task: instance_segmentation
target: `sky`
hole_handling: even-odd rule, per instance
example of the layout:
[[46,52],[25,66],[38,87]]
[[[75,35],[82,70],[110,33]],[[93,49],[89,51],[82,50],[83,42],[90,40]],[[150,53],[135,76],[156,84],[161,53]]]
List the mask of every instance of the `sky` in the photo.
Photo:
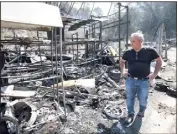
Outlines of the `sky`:
[[[112,4],[112,7],[111,4],[111,2],[95,2],[94,7],[94,8],[97,7],[101,8],[103,13],[103,16],[107,16],[108,12],[110,8],[110,5],[111,7],[111,11],[110,9],[110,14],[114,13],[113,9],[114,11],[114,7],[115,9],[118,7],[114,6],[114,4]],[[83,2],[76,2],[74,5],[75,8],[79,9],[82,3]],[[93,5],[93,2],[86,2],[91,9],[92,9]],[[120,4],[125,5],[126,5],[131,2],[123,2]],[[132,5],[135,5],[133,3],[132,1]]]
[[[95,2],[94,5],[95,3],[94,8],[96,7],[100,7],[102,9],[103,13],[103,15],[106,15],[108,13],[111,3],[112,2]],[[81,3],[79,2],[75,4],[75,6],[77,9],[80,8],[82,1]],[[88,2],[88,4],[91,9],[92,9],[93,5],[93,2],[89,2],[91,3]]]

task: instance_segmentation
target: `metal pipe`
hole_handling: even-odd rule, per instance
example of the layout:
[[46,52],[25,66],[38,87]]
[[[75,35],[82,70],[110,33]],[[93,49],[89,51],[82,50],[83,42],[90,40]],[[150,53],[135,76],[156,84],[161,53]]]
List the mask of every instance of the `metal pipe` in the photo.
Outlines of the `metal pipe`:
[[[95,24],[96,23],[92,22],[92,38],[94,38],[94,42],[92,44],[92,59],[96,58],[94,57],[95,55],[94,56],[95,50]],[[91,15],[91,19],[93,19],[93,17],[95,16]],[[94,60],[94,64],[95,66],[95,62]]]
[[167,51],[168,49],[167,42],[163,42],[165,43],[165,59],[167,60],[168,59],[167,56]]
[[[102,30],[103,30],[102,27],[103,29],[102,20],[100,23],[100,40],[102,40]],[[101,51],[103,48],[102,41],[101,42]],[[102,63],[102,57],[101,59],[101,65]]]
[[93,28],[94,32],[93,30],[94,34],[94,38],[96,38],[96,25],[97,24],[93,23],[93,26],[94,30]]
[[[86,63],[86,60],[88,56],[88,43],[85,43],[85,48],[84,53],[85,57],[84,55],[84,60]],[[88,30],[86,30],[86,34],[84,31],[85,37],[87,40],[88,38]],[[85,65],[85,75],[87,71],[86,72],[87,69]]]
[[[36,75],[41,76],[43,74],[49,73],[50,70],[51,72],[51,68],[41,71],[34,71],[34,73],[24,76],[23,75],[13,76],[12,75],[10,76],[5,76],[0,78],[22,78],[22,76],[23,76],[23,79],[26,78],[30,77],[31,78]],[[21,70],[20,69],[20,71],[21,71]]]
[[94,30],[94,25],[92,23],[92,38],[94,38],[94,33],[95,35]]
[[[76,53],[77,57],[77,63],[78,61],[78,32],[77,32],[73,34],[72,33],[72,37],[74,40],[73,36],[76,35],[76,40],[77,38],[76,42],[77,48],[77,55]],[[73,50],[73,62],[74,60],[74,56],[75,58],[74,51],[74,44],[72,44]]]
[[[91,25],[91,32],[93,33],[90,33],[92,38],[94,38],[94,31],[93,22]],[[93,50],[93,44],[95,43],[92,43],[92,52]],[[91,15],[91,20],[93,17],[93,15]],[[93,51],[92,53],[92,60],[93,58]]]
[[168,53],[167,55],[168,48],[166,40],[166,35],[165,24],[163,22],[163,39],[165,46],[165,58],[167,61],[168,57]]
[[[19,53],[16,51],[8,50],[5,52],[9,52],[17,54]],[[32,51],[32,50],[25,50],[27,51],[23,50],[25,51],[21,50],[21,52],[32,52]],[[50,51],[50,52],[52,51],[48,49],[44,50],[46,49],[40,49],[46,51]],[[36,50],[34,50],[33,48],[33,52],[34,51],[38,51]],[[13,57],[12,55],[11,57]]]
[[[62,84],[63,96],[63,101],[64,107],[65,119],[66,117],[66,108],[65,95],[64,87],[63,82],[64,81],[63,78],[63,68],[62,55],[62,30],[60,27],[60,49],[61,63],[61,80]],[[57,84],[58,86],[58,83]]]
[[85,65],[90,63],[94,63],[94,61],[98,61],[100,59],[98,58],[96,59],[91,59],[93,60],[83,62],[76,65],[76,66],[80,66]]
[[[42,60],[41,53],[40,44],[38,44],[39,53],[40,55],[40,60],[42,66]],[[37,31],[37,38],[39,41],[39,31]]]
[[76,33],[77,39],[77,65],[78,63],[78,32]]
[[85,38],[77,38],[80,39],[86,39],[85,36],[86,27],[84,25],[84,35],[83,33],[84,37]]
[[118,14],[119,16],[118,15],[119,21],[118,29],[119,37],[119,62],[120,60],[121,49],[120,38],[120,30],[121,32],[120,25],[121,25],[120,22],[121,17],[120,14],[121,14],[120,11],[121,4],[119,3],[118,2],[119,8]]
[[[14,45],[15,45],[14,43],[17,43],[15,42],[13,43],[13,42],[9,42],[9,43],[7,42],[4,43],[8,43],[8,45]],[[42,44],[42,43],[39,45],[44,46],[50,46],[52,44]],[[36,42],[36,44],[30,44],[30,46],[37,46],[35,45],[39,43],[37,42]],[[19,45],[21,44],[16,44],[17,45],[15,46]],[[10,44],[11,43],[12,43],[12,44]]]
[[60,78],[56,76],[52,76],[54,77],[41,78],[41,79],[27,80],[21,81],[13,83],[9,83],[9,85],[13,85],[14,83],[14,85],[20,83],[27,83],[32,82],[41,81],[53,79]]
[[[95,20],[92,24],[94,24],[95,24],[95,25],[100,23],[100,21],[99,20]],[[88,28],[91,24],[87,24],[85,25],[87,26],[88,25]]]
[[[21,49],[21,45],[19,51],[20,57],[20,61],[22,61]],[[21,68],[22,67],[19,61],[18,59],[18,64]],[[22,72],[18,72],[20,73],[20,76],[22,76]],[[23,50],[25,51],[27,50]],[[25,52],[25,53],[26,53],[27,52]]]
[[123,9],[127,7],[120,4],[121,7],[123,7]]
[[[94,33],[91,33],[87,35],[92,35]],[[101,33],[95,33],[95,35],[99,34],[98,35]],[[81,39],[83,39],[82,37]],[[99,27],[98,26],[98,28],[99,28]]]
[[[86,60],[86,53],[85,48],[86,50],[86,43],[85,45],[84,54],[85,52],[84,56],[84,60]],[[84,39],[86,39],[86,34],[85,33],[86,29],[84,25]],[[78,37],[78,39],[79,39],[79,38]]]
[[128,49],[128,38],[129,30],[128,32],[129,28],[129,9],[127,5],[126,8],[127,12],[126,10],[127,14],[127,20],[126,33],[127,31],[126,38],[126,49]]
[[[101,41],[103,40],[97,40],[93,41],[95,40],[87,41],[78,41],[79,44],[91,43],[95,42],[99,43],[100,42],[105,42],[108,43],[106,42],[111,41],[115,42],[119,40],[117,39],[109,39],[107,40],[103,41],[105,40]],[[66,42],[68,43],[64,43],[64,45],[70,45],[77,44],[77,42]],[[117,24],[117,26],[118,26],[118,25]]]
[[[53,39],[54,39],[53,31],[54,33],[53,29],[54,30],[52,27],[52,40],[51,49],[51,53],[52,61],[51,59],[52,69],[52,73],[54,77],[54,71],[53,67],[54,69],[53,58],[53,47],[54,43],[53,45],[54,41]],[[53,96],[55,96],[54,84],[53,85]],[[53,83],[55,82],[53,78]]]
[[[100,29],[99,40],[102,40],[102,22],[100,22]],[[101,50],[102,48],[102,41],[101,43]]]
[[[88,43],[84,43],[86,44],[85,47],[85,59],[88,58]],[[86,35],[86,39],[90,38],[89,37],[89,33],[87,29]]]
[[90,27],[91,27],[89,24],[88,31],[88,38],[90,38],[91,33],[90,35],[91,31]]
[[[79,50],[86,50],[84,49],[78,49]],[[66,49],[67,52],[69,49]],[[78,50],[76,49],[74,49],[74,50]],[[63,51],[64,51],[64,50],[63,49]]]
[[66,24],[64,22],[62,30],[62,40],[65,41],[65,28]]
[[[32,66],[32,68],[35,67],[39,67],[40,69],[41,65],[39,64],[29,64],[24,67],[27,67],[31,68]],[[45,67],[52,67],[50,66],[52,64],[53,66],[53,60],[52,62],[51,60],[52,63],[50,64],[51,63],[46,63],[42,65]],[[18,67],[20,66],[16,65],[10,66],[6,65],[4,66],[8,68]],[[24,68],[23,65],[22,68]]]
[[[111,28],[116,26],[118,26],[118,23],[114,25],[111,26],[108,26],[108,27],[103,27],[102,29],[104,30],[104,29]],[[120,25],[126,24],[127,22],[122,22],[122,23],[120,23]],[[128,23],[130,23],[130,21]],[[119,21],[118,21],[119,22]]]
[[[78,38],[79,39],[87,39],[85,38]],[[72,39],[72,38],[66,38],[67,39]],[[77,38],[73,38],[74,39],[78,39]],[[84,33],[85,33],[85,32],[84,31]]]
[[[94,48],[93,55],[93,59],[95,59],[95,55],[96,47],[96,43],[94,41],[94,46],[93,50]],[[95,65],[95,60],[94,62],[94,67]],[[95,68],[94,69],[95,71]]]
[[[73,63],[74,61],[74,44],[72,44],[72,49],[73,59]],[[72,35],[72,43],[73,41],[73,33]]]
[[77,31],[76,33],[71,34],[73,35],[77,35]]
[[[58,55],[57,50],[57,46],[58,48],[57,43],[57,28],[55,28],[55,63],[56,71],[56,75],[57,77],[55,82],[57,83],[57,90],[58,88],[58,62],[57,53]],[[57,100],[59,103],[59,94],[57,91]]]
[[[13,43],[14,46],[14,43],[20,43],[16,45],[21,45],[20,42],[20,40],[1,40],[1,43]],[[44,43],[41,41],[33,40],[31,43],[31,44],[36,45],[36,43]]]

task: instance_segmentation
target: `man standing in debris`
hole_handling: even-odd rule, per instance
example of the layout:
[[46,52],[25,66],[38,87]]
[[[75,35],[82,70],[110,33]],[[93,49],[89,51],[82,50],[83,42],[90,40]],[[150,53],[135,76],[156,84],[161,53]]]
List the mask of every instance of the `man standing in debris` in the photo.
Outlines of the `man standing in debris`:
[[[132,49],[126,51],[120,61],[120,67],[122,75],[122,76],[126,78],[126,101],[128,113],[128,115],[126,119],[126,123],[127,125],[131,124],[134,120],[134,113],[135,115],[134,108],[135,96],[137,93],[137,95],[139,102],[139,111],[137,115],[140,117],[144,117],[144,113],[147,105],[147,100],[149,92],[149,82],[153,80],[157,75],[162,64],[162,60],[161,58],[155,50],[151,48],[143,48],[142,46],[144,39],[143,34],[139,32],[131,34],[131,39],[130,37],[131,45]],[[153,73],[150,73],[150,65],[152,61],[156,61],[155,69]],[[126,60],[128,63],[128,71],[125,71],[125,64]]]

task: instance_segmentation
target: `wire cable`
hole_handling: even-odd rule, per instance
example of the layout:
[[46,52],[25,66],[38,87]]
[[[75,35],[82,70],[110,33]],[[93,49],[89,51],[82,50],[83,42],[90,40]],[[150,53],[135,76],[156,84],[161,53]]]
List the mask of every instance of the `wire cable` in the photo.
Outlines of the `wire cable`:
[[69,2],[67,2],[60,8],[64,8],[67,4]]
[[[83,8],[83,14],[85,10],[84,11],[85,7],[85,3],[84,1]],[[83,15],[81,19],[84,19],[85,16]]]
[[112,5],[112,1],[107,15],[108,16],[109,15]]
[[88,18],[90,18],[94,8],[95,3],[94,1],[92,9]]
[[60,2],[59,6],[58,7],[60,8],[63,2]]
[[[116,12],[110,15],[108,15],[108,17],[112,16],[116,14],[118,14],[118,12]],[[126,8],[124,6],[120,11],[122,11]]]
[[71,12],[75,3],[74,1],[71,5],[71,7],[68,12],[67,15],[70,15]]
[[71,5],[69,7],[69,11],[68,9],[67,16],[69,14],[70,8],[71,8],[73,3],[71,1]]
[[83,1],[82,3],[76,14],[76,16],[77,16],[84,3]]

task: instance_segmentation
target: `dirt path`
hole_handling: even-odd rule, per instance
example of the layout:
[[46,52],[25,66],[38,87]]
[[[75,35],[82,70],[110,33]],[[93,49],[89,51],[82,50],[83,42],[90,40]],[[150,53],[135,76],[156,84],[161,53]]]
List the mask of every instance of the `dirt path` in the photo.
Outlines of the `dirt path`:
[[[132,126],[131,126],[128,128],[124,127],[124,121],[120,120],[120,125],[121,126],[113,128],[116,129],[113,131],[112,129],[113,134],[123,133],[124,134],[128,133],[132,134],[136,134],[141,133],[141,134],[150,133],[150,134],[155,133],[161,133],[159,134],[168,133],[176,133],[176,98],[171,97],[169,96],[165,93],[154,90],[150,93],[148,101],[148,105],[147,109],[145,113],[145,117],[144,118],[136,117],[135,121]],[[135,108],[135,112],[138,112],[138,102],[136,98]]]
[[[142,123],[138,122],[136,123],[139,124],[141,124],[139,132],[142,133],[176,133],[176,99],[172,97],[171,97],[166,94],[162,92],[157,91],[153,91],[153,93],[151,93],[149,97],[147,111],[145,112],[145,116],[142,121]],[[135,126],[139,127],[137,125]]]

